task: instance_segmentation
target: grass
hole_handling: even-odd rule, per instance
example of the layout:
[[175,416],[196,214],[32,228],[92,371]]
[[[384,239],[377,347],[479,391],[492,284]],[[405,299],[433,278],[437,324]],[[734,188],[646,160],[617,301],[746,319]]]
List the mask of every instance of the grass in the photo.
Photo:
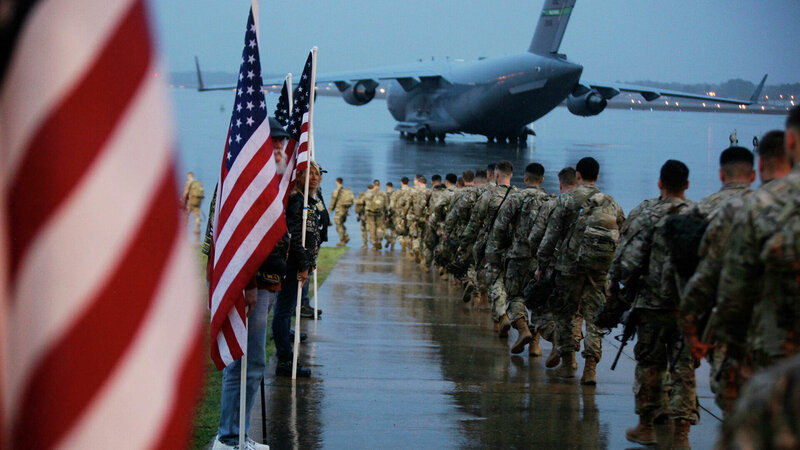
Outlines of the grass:
[[[217,370],[209,356],[206,363],[206,381],[197,406],[193,423],[193,429],[189,448],[196,449],[204,449],[215,435],[218,426],[221,396],[222,371]],[[317,270],[318,286],[322,285],[335,266],[339,258],[347,249],[343,247],[321,247],[317,261],[318,265]],[[268,360],[275,352],[274,341],[268,338],[266,350]],[[205,271],[205,256],[203,256],[200,262],[203,272]],[[210,342],[206,335],[206,345]],[[205,354],[209,354],[207,347]]]

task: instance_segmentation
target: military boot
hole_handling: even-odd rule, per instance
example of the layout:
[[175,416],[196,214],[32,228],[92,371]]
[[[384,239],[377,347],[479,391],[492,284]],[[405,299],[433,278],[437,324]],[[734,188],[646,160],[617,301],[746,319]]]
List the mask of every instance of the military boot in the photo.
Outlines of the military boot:
[[511,327],[511,323],[507,315],[505,314],[500,318],[499,327],[499,338],[507,338]]
[[674,431],[671,446],[672,449],[687,450],[691,449],[688,437],[691,424],[689,420],[685,419],[674,419]]
[[538,357],[542,355],[542,351],[539,346],[540,334],[539,332],[535,332],[533,336],[529,346],[529,356],[534,357]]
[[580,383],[583,385],[592,385],[592,386],[597,384],[596,377],[596,369],[597,359],[589,355],[585,360],[585,364],[582,377]]
[[649,413],[644,415],[640,415],[639,419],[639,423],[637,427],[626,430],[626,439],[631,442],[637,443],[643,445],[652,445],[656,443],[656,439],[653,424],[653,417]]
[[560,362],[560,354],[558,353],[557,344],[553,343],[550,353],[548,357],[545,362],[546,368],[554,368],[558,366]]
[[655,435],[656,445],[656,449],[670,449],[673,447],[674,421],[666,416],[657,417],[653,422],[653,427]]
[[561,365],[555,370],[555,374],[559,377],[564,378],[574,378],[576,373],[577,367],[577,363],[575,359],[575,351],[569,351],[561,354]]
[[514,328],[518,330],[518,337],[511,349],[511,353],[518,354],[523,352],[526,345],[532,341],[534,337],[529,329],[526,318],[518,318],[513,324]]

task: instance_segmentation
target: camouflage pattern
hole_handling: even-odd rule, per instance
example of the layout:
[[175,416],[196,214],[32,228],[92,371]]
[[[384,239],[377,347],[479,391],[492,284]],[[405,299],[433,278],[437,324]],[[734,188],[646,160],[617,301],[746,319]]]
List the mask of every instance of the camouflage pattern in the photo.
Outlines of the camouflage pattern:
[[793,449],[800,448],[800,430],[797,426],[800,422],[800,357],[795,356],[757,374],[742,391],[742,395],[731,413],[725,418],[720,441],[716,448],[725,449]]
[[407,243],[415,253],[421,251],[422,238],[422,234],[424,230],[427,218],[425,214],[429,195],[429,189],[416,186],[410,189],[408,196],[408,206],[406,216],[406,222],[408,225],[408,235],[411,243]]
[[709,218],[712,213],[718,208],[720,204],[732,197],[739,196],[744,192],[749,190],[749,183],[739,182],[731,182],[725,184],[719,191],[704,198],[692,205],[689,210],[684,213],[689,214],[694,214],[700,217]]
[[346,220],[349,214],[349,207],[345,207],[344,205],[339,205],[338,199],[340,191],[345,188],[338,187],[332,192],[331,201],[330,212],[334,213],[334,222],[340,242],[346,242],[350,240],[345,224]]
[[[600,193],[599,187],[592,184],[585,184],[563,194],[558,197],[537,253],[537,258],[545,264],[550,264],[554,258],[556,245],[563,240],[558,256],[555,260],[555,270],[562,274],[577,275],[580,271],[577,265],[584,230],[576,228],[576,222],[587,200]],[[621,228],[624,221],[624,215],[622,210],[611,197],[606,195],[605,197],[614,211],[616,218],[616,229]]]
[[666,216],[686,210],[692,204],[688,200],[676,198],[663,198],[639,214],[627,227],[626,234],[629,238],[621,241],[609,271],[609,278],[614,282],[621,282],[627,285],[642,276],[635,299],[635,308],[676,310],[678,306],[677,291],[670,295],[664,291],[661,269],[670,265],[663,236],[656,231],[663,226]]
[[407,245],[407,237],[408,231],[406,222],[406,218],[409,204],[408,200],[411,189],[409,186],[402,186],[400,190],[395,191],[390,198],[390,208],[392,212],[392,219],[395,233],[400,244],[404,247]]
[[467,186],[456,193],[452,199],[453,204],[445,219],[444,233],[445,237],[445,242],[442,249],[442,257],[446,260],[452,260],[460,244],[460,237],[469,222],[471,212],[479,196],[480,191],[480,187],[476,186]]
[[[709,223],[703,236],[699,250],[700,261],[696,270],[683,289],[680,302],[679,317],[682,329],[687,342],[701,342],[703,337],[705,325],[708,321],[716,301],[720,272],[722,268],[722,257],[727,244],[736,212],[743,208],[746,200],[752,191],[748,189],[736,189],[736,194],[729,196],[727,200],[721,202],[708,216]],[[738,363],[727,358],[723,346],[717,345],[710,354],[709,361],[711,365],[710,376],[710,384],[718,405],[725,413],[729,412],[738,393],[741,379],[738,375]]]
[[717,309],[712,321],[716,339],[727,346],[729,354],[737,358],[746,353],[755,368],[763,367],[800,352],[800,254],[800,235],[798,213],[800,209],[800,162],[787,177],[766,184],[751,194],[743,208],[735,217],[726,251],[723,257],[723,266],[720,278]]
[[369,239],[374,249],[380,249],[382,241],[385,224],[385,217],[388,206],[388,198],[386,193],[377,188],[373,188],[366,193],[365,200],[365,209],[366,227],[369,234]]
[[386,190],[387,202],[386,215],[384,220],[384,224],[383,228],[384,232],[384,238],[386,241],[386,247],[393,247],[397,239],[397,235],[394,226],[394,215],[395,215],[393,198],[398,191],[393,190],[390,192]]
[[[548,194],[538,187],[530,187],[523,190],[510,194],[497,213],[497,218],[487,240],[486,253],[486,264],[487,281],[490,285],[489,296],[499,313],[506,313],[512,322],[521,318],[528,320],[528,314],[524,303],[523,290],[533,273],[533,263],[527,238],[527,230],[531,227],[540,207],[549,198]],[[501,283],[504,290],[492,285]]]
[[[540,277],[550,277],[553,270],[553,268],[544,264],[534,257],[538,251],[539,246],[544,235],[554,207],[559,196],[551,196],[540,208],[536,217],[531,225],[531,229],[528,235],[528,243],[530,247],[530,254],[534,259],[536,267],[541,273]],[[556,326],[555,317],[552,312],[547,306],[547,300],[540,302],[542,306],[531,310],[531,322],[539,333],[547,340],[555,344],[555,332]],[[580,330],[582,327],[582,322],[578,321],[577,326],[579,340],[582,336]]]
[[[664,276],[671,271],[663,230],[664,223],[669,215],[681,213],[691,207],[691,201],[672,197],[660,199],[643,208],[625,229],[626,235],[618,248],[609,273],[611,281],[630,285],[638,279],[639,283],[634,302],[635,313],[638,317],[637,340],[634,350],[636,365],[634,388],[637,415],[665,415],[674,419],[686,419],[695,424],[698,419],[693,359],[689,347],[678,345],[683,339],[675,312],[679,301],[675,277]],[[669,362],[680,347],[681,352],[676,361],[676,366],[670,369],[669,386],[665,386]]]
[[[680,347],[675,345],[682,337],[673,316],[662,311],[649,309],[637,310],[639,321],[637,329],[637,339],[634,349],[634,355],[637,362],[633,390],[635,397],[635,411],[637,415],[650,415],[657,417],[664,415],[673,419],[685,419],[694,424],[699,420],[694,370],[694,361],[687,346]],[[669,361],[674,361],[679,347],[681,352],[677,357],[676,366],[667,373]]]
[[455,188],[448,188],[444,184],[434,187],[431,191],[427,210],[428,212],[427,225],[424,234],[423,246],[424,248],[424,258],[428,267],[432,264],[434,253],[444,235],[444,230],[445,220],[448,213],[448,208],[455,193]]
[[368,242],[368,237],[369,237],[367,229],[365,205],[367,192],[360,192],[358,196],[355,201],[355,209],[358,221],[360,226],[363,246],[366,247]]
[[[605,303],[605,294],[606,274],[604,270],[596,270],[590,271],[578,268],[576,262],[581,251],[580,246],[584,230],[578,229],[584,223],[578,221],[581,212],[588,200],[600,192],[596,185],[589,184],[578,187],[559,196],[553,205],[544,235],[538,249],[537,256],[543,267],[552,265],[556,272],[554,295],[551,299],[551,306],[556,322],[556,343],[560,354],[578,351],[580,343],[573,333],[575,316],[582,316],[586,324],[583,358],[593,357],[600,361],[602,354],[602,331],[594,323],[595,315]],[[623,211],[610,196],[605,196],[607,204],[613,212],[611,219],[618,230],[622,226],[624,219]],[[554,258],[557,246],[559,257]]]
[[[488,292],[488,285],[486,278],[483,249],[496,216],[507,195],[511,195],[517,189],[513,186],[493,185],[487,188],[478,199],[469,222],[461,237],[461,244],[462,253],[471,253],[475,272],[473,282],[480,293]],[[496,314],[500,309],[495,309]]]

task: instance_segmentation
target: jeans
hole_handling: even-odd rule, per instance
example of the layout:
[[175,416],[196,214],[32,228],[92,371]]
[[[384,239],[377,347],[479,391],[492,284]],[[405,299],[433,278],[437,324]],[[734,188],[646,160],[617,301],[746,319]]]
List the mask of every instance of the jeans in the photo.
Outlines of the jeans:
[[[258,302],[248,320],[247,362],[245,436],[250,426],[250,414],[256,393],[266,368],[266,355],[265,351],[268,308],[269,302],[274,301],[275,293],[264,290],[258,290]],[[223,443],[229,445],[238,445],[239,427],[239,409],[241,357],[223,370],[220,419],[218,431],[218,439]]]
[[293,355],[293,347],[290,336],[291,319],[294,313],[296,306],[298,289],[297,274],[297,270],[288,269],[282,284],[281,290],[278,295],[273,316],[272,326],[276,349],[276,355],[279,361],[283,362],[291,360]]

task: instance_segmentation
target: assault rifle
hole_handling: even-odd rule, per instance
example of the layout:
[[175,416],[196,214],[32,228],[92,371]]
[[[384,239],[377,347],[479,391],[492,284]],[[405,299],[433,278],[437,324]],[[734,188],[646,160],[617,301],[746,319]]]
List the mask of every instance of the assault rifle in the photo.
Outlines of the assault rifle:
[[620,346],[610,370],[615,370],[616,366],[624,348],[630,339],[634,336],[638,322],[638,315],[635,309],[633,307],[623,313],[620,321],[624,326],[623,333],[621,336],[617,336],[616,339],[620,342]]

